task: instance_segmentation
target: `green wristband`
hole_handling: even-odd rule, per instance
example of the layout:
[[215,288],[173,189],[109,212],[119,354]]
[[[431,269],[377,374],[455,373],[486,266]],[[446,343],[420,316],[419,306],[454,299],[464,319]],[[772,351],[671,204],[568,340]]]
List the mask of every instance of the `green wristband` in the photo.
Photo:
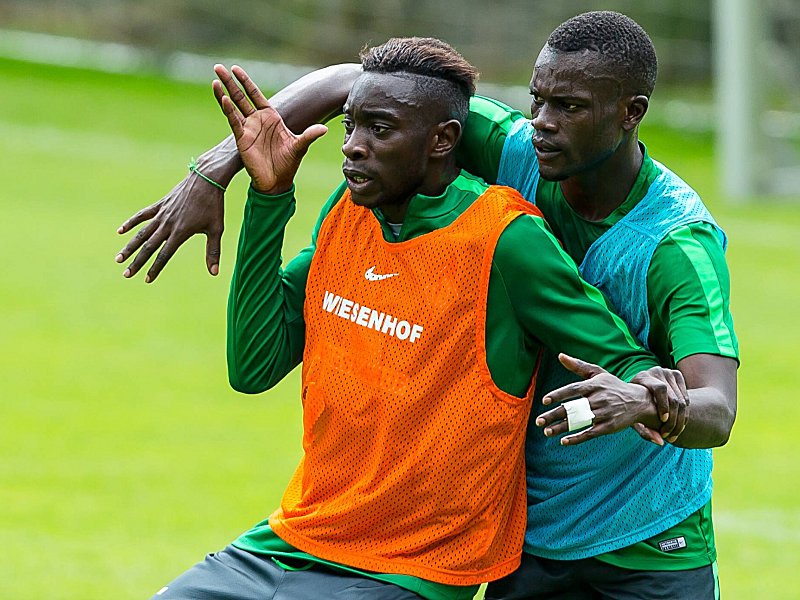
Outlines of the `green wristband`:
[[196,159],[192,158],[188,166],[189,170],[197,175],[204,180],[216,187],[220,189],[224,192],[226,191],[226,187],[208,177],[199,170],[197,166]]

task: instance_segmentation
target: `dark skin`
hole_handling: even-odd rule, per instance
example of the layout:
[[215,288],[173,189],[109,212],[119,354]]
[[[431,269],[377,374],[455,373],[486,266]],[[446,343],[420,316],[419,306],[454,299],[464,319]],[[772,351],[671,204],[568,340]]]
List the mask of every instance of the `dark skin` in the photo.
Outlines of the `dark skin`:
[[[461,134],[461,125],[457,120],[436,118],[447,114],[442,101],[421,94],[413,78],[393,74],[363,73],[354,84],[345,105],[344,173],[354,204],[382,211],[389,221],[402,222],[410,200],[416,194],[439,196],[458,174],[453,152]],[[262,193],[274,195],[289,191],[301,161],[311,143],[328,130],[322,125],[313,125],[298,137],[287,127],[279,114],[243,70],[235,69],[232,76],[221,64],[214,69],[219,79],[212,82],[214,94],[231,127],[242,162],[250,177],[253,188]]]
[[[180,246],[193,235],[201,233],[207,236],[205,260],[209,274],[218,276],[221,251],[221,239],[224,229],[224,192],[190,171],[168,194],[153,204],[142,209],[126,220],[116,231],[120,234],[128,233],[139,224],[145,224],[117,254],[116,261],[120,264],[135,256],[122,275],[127,278],[133,277],[156,255],[146,274],[145,283],[153,283]],[[302,133],[308,125],[324,121],[341,112],[341,108],[355,79],[361,73],[360,64],[342,64],[318,70],[289,85],[269,99],[271,106],[282,116],[287,127],[296,134]],[[234,137],[231,135],[199,157],[197,162],[199,170],[213,180],[226,187],[243,166]],[[234,73],[244,73],[240,67],[235,66],[230,70]]]
[[[560,53],[544,48],[531,81],[533,121],[538,133],[536,142],[542,176],[559,181],[571,208],[588,220],[605,218],[624,201],[641,167],[643,157],[638,141],[638,126],[650,106],[648,97],[625,90],[622,77],[592,53]],[[594,426],[565,440],[569,445],[632,426],[646,439],[663,444],[663,438],[684,447],[714,447],[727,442],[736,414],[736,360],[714,355],[698,354],[680,360],[677,373],[666,368],[641,374],[631,383],[622,382],[593,365],[570,367],[585,379],[585,388],[552,391],[547,398],[553,404],[578,395],[588,396],[594,413],[599,414]],[[171,193],[127,220],[118,232],[123,233],[141,223],[149,221],[118,255],[118,262],[124,262],[142,247],[124,275],[131,278],[161,246],[161,251],[148,272],[147,281],[152,282],[177,248],[194,233],[208,233],[206,260],[210,273],[217,274],[219,262],[219,238],[223,230],[222,192],[190,172]],[[301,80],[273,97],[273,105],[293,131],[301,131],[303,126],[336,113],[345,101],[353,82],[360,74],[360,65],[342,64],[314,73],[310,84]],[[199,163],[204,173],[225,185],[242,166],[232,137],[202,156]],[[558,436],[565,432],[564,408],[558,407],[540,416],[536,423]]]
[[[577,214],[588,220],[602,220],[624,202],[640,170],[643,158],[638,139],[638,128],[649,106],[648,97],[627,90],[625,74],[617,70],[597,52],[561,52],[545,46],[537,60],[531,83],[533,125],[536,132],[533,142],[543,178],[559,182],[567,202]],[[637,423],[640,434],[647,435],[641,424],[658,431],[663,438],[681,447],[705,448],[723,445],[727,442],[735,418],[737,401],[737,363],[734,359],[710,354],[696,354],[678,361],[679,378],[662,373],[666,386],[677,391],[688,390],[688,405],[681,409],[685,414],[676,415],[672,406],[664,413],[663,403],[655,402],[661,416],[652,413],[652,406],[634,383],[623,382],[594,365],[566,357],[565,366],[587,380],[551,392],[543,399],[546,405],[581,396],[588,397],[594,412],[596,404],[602,414],[591,427],[580,433],[562,438],[562,444],[574,445]],[[535,424],[545,428],[545,435],[560,435],[566,432],[566,410],[560,406],[539,416]]]
[[290,190],[299,166],[311,143],[326,133],[328,129],[323,125],[312,125],[299,136],[286,127],[277,111],[272,107],[256,85],[242,69],[235,69],[234,74],[244,90],[240,89],[227,69],[221,65],[216,65],[214,70],[219,79],[212,82],[214,94],[228,120],[233,133],[241,160],[251,179],[251,186],[260,193],[274,195],[285,193]]
[[533,142],[543,179],[559,182],[568,204],[587,221],[604,219],[619,206],[630,190],[641,168],[643,156],[638,140],[638,127],[647,111],[650,101],[643,95],[626,92],[624,78],[608,65],[601,55],[589,51],[565,53],[552,50],[546,45],[538,57],[530,85],[532,122],[536,131]]
[[353,203],[370,208],[379,208],[389,222],[403,223],[410,199],[416,194],[439,196],[458,174],[453,151],[462,131],[459,121],[448,118],[448,109],[441,102],[421,94],[414,78],[392,74],[364,73],[354,83],[344,107],[345,136],[342,151],[344,155],[343,170]]

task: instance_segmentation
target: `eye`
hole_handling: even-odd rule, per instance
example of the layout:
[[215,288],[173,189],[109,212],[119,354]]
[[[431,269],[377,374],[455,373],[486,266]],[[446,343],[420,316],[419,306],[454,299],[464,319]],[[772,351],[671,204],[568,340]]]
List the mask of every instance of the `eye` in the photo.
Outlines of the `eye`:
[[351,134],[354,129],[354,124],[350,118],[349,117],[345,117],[342,122],[345,130],[346,134]]
[[568,102],[562,102],[562,107],[566,110],[571,112],[577,110],[579,107],[579,105],[574,103]]
[[389,127],[385,125],[374,123],[376,124],[372,124],[370,128],[375,135],[381,135],[389,131]]
[[541,106],[544,102],[542,98],[537,93],[532,91],[530,94],[532,99],[531,101],[533,105],[537,106]]

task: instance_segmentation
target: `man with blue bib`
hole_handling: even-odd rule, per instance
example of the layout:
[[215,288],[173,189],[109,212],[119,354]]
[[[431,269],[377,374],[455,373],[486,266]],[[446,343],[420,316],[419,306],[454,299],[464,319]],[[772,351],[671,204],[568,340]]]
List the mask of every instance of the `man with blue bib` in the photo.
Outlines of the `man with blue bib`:
[[[638,127],[647,110],[656,77],[656,57],[650,38],[635,22],[617,12],[579,14],[554,30],[538,57],[531,83],[532,121],[488,98],[475,100],[461,152],[467,168],[489,180],[514,187],[539,207],[586,279],[601,289],[643,344],[656,353],[664,366],[678,366],[689,389],[690,405],[685,430],[662,447],[643,443],[633,430],[596,438],[591,429],[559,439],[566,430],[564,406],[539,414],[529,431],[526,448],[529,507],[524,564],[516,573],[490,587],[487,598],[716,598],[718,590],[711,510],[711,449],[726,442],[735,418],[738,350],[729,310],[729,280],[724,258],[726,238],[692,188],[650,156],[638,139]],[[547,404],[596,392],[589,380],[545,394],[574,380],[552,355],[543,366],[538,396]],[[566,358],[566,367],[586,377],[598,369]]]

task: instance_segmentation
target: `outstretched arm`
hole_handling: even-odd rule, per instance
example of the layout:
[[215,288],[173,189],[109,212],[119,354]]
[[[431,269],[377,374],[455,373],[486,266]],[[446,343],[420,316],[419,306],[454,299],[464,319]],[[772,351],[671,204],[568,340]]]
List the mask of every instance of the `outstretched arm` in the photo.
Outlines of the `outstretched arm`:
[[[136,255],[124,272],[124,277],[133,277],[155,253],[156,257],[147,273],[146,282],[152,282],[177,250],[186,240],[198,233],[207,234],[206,265],[212,276],[219,272],[220,247],[224,221],[224,192],[191,171],[169,193],[157,202],[139,211],[123,223],[117,231],[121,234],[129,232],[137,225],[144,224],[117,256],[116,261],[122,263]],[[360,72],[360,64],[342,64],[324,68],[303,77],[277,93],[269,100],[272,107],[283,117],[285,125],[293,132],[301,132],[314,123],[322,122],[339,113],[353,82]],[[196,168],[207,177],[225,188],[242,166],[234,136],[230,136],[199,157]]]

